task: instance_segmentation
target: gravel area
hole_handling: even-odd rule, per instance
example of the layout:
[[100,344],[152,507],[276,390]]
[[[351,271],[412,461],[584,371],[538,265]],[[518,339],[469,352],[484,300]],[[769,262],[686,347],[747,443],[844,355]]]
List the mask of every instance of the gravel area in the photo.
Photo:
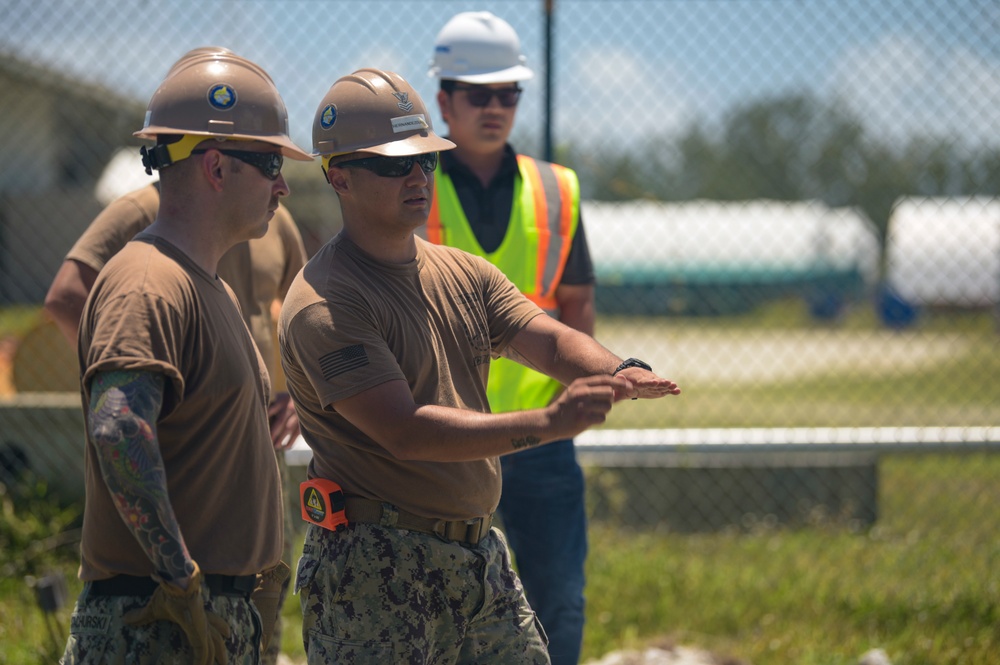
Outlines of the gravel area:
[[598,331],[597,338],[611,350],[626,353],[634,352],[663,374],[677,381],[744,383],[792,380],[832,372],[877,377],[888,371],[898,372],[952,360],[968,349],[969,341],[959,334],[876,331],[791,330],[787,331],[732,331],[713,329],[672,329],[666,326],[655,332],[645,325],[635,329],[619,328]]

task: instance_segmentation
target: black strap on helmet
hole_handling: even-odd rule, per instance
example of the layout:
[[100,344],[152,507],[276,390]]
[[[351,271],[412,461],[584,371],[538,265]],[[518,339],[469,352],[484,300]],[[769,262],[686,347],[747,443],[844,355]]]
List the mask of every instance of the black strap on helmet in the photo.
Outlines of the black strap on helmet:
[[147,175],[152,175],[154,169],[158,170],[166,167],[173,163],[166,144],[158,144],[150,148],[143,146],[139,149],[142,159],[142,163],[145,168]]

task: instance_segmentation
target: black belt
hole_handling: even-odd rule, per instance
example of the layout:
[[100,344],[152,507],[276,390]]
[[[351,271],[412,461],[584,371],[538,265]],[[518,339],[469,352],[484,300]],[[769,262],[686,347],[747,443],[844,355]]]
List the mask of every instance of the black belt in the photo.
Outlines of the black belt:
[[[98,596],[151,596],[159,585],[153,578],[125,575],[119,575],[109,578],[90,582],[89,593]],[[249,597],[252,593],[256,586],[256,575],[231,576],[229,575],[205,574],[202,581],[212,595]]]
[[488,534],[492,525],[493,515],[464,520],[443,520],[423,517],[401,510],[390,504],[358,497],[345,497],[345,510],[348,522],[369,523],[396,528],[416,531],[435,535],[446,541],[453,541],[475,546]]

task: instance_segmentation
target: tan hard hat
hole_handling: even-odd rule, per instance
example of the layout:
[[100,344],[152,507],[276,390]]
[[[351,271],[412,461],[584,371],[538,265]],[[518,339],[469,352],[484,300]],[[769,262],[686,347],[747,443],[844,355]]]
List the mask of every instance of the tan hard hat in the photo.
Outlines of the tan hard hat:
[[313,151],[316,156],[336,156],[360,151],[385,156],[405,156],[451,149],[455,147],[454,143],[438,136],[433,132],[429,115],[422,99],[407,81],[396,73],[366,67],[340,78],[333,84],[319,104],[313,123]]
[[180,57],[170,68],[165,77],[169,77],[188,60],[204,55],[227,54],[234,54],[231,50],[225,47],[209,45],[192,49]]
[[138,137],[155,140],[159,135],[184,135],[198,137],[267,142],[281,147],[282,154],[293,159],[308,161],[313,157],[293,143],[289,136],[287,109],[270,77],[255,63],[231,53],[205,53],[182,59],[174,66],[150,100],[142,129],[133,134]]

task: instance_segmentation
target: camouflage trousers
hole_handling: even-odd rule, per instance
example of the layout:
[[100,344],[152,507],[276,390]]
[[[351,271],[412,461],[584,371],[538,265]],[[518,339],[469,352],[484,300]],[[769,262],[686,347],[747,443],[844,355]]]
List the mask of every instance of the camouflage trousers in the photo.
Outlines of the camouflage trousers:
[[[130,626],[123,623],[122,618],[127,612],[144,607],[149,600],[149,596],[96,596],[89,593],[90,585],[86,584],[76,604],[71,618],[70,633],[61,663],[65,665],[118,665],[187,664],[193,662],[194,654],[186,635],[176,623],[159,621],[142,626]],[[221,617],[229,624],[231,635],[226,641],[229,665],[260,665],[261,622],[259,614],[247,598],[216,595],[210,596],[208,590],[203,590],[203,598],[206,609]]]
[[512,568],[507,543],[496,528],[475,547],[445,541],[428,534],[370,524],[354,524],[337,533],[310,524],[296,575],[296,593],[300,593],[303,616],[303,638],[309,665],[457,664],[549,664],[546,635],[526,600],[520,581]]
[[[298,501],[298,486],[293,487],[289,479],[289,474],[284,451],[276,451],[276,455],[282,484],[283,524],[284,522],[282,560],[290,565],[294,561],[292,552],[296,537],[295,526],[302,522],[299,514],[293,512],[291,500]],[[283,630],[283,620],[281,616],[281,609],[284,605],[290,586],[291,580],[287,578],[282,587],[279,603],[279,611],[274,625],[271,639],[267,649],[261,654],[261,665],[276,665],[281,649]]]

